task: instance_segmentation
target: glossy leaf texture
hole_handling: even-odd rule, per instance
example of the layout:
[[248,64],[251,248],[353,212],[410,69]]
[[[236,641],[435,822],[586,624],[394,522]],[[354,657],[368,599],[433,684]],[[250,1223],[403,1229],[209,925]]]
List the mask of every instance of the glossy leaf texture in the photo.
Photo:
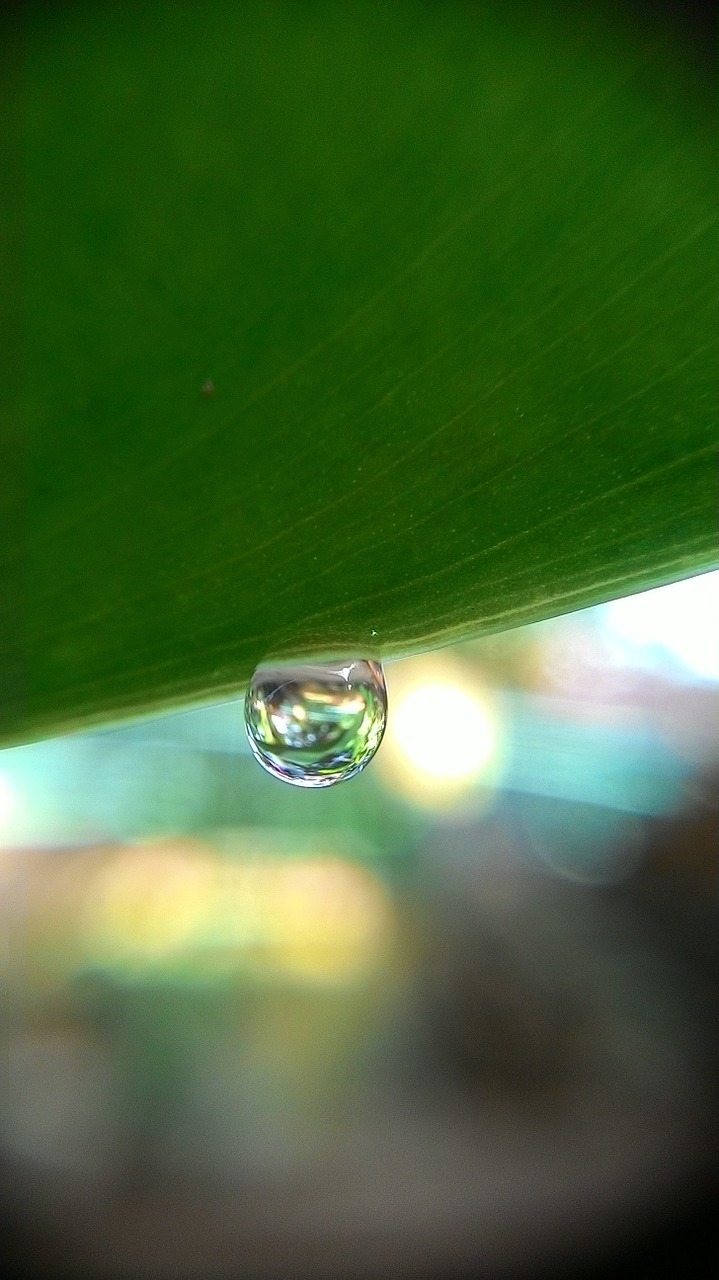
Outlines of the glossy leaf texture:
[[677,40],[617,13],[584,6],[484,6],[461,3],[27,5],[10,46],[18,92],[19,324],[5,431],[14,463],[0,477],[8,529],[0,554],[4,596],[2,736],[8,742],[240,692],[257,663],[278,657],[392,656],[510,627],[706,569],[716,562],[713,484],[715,401],[712,364],[715,228],[711,110],[705,81]]

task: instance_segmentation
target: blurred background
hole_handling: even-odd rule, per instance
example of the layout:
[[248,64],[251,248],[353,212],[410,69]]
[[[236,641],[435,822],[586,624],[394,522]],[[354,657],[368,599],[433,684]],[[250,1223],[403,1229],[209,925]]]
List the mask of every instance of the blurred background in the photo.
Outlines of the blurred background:
[[0,991],[3,1046],[0,1128],[3,1251],[7,1274],[119,1277],[445,1277],[633,1274],[646,1261],[674,1261],[682,1275],[713,1275],[719,1134],[717,1109],[718,1050],[719,573],[495,637],[387,665],[390,719],[380,753],[362,776],[327,792],[298,791],[264,775],[249,753],[237,702],[0,751]]

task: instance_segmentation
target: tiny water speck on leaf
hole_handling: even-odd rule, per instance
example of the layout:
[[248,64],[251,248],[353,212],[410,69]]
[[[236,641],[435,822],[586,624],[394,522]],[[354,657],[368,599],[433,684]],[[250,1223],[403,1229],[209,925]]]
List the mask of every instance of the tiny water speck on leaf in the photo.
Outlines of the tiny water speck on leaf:
[[201,389],[201,395],[206,398],[212,397],[215,392],[215,385],[213,381],[208,379],[203,382]]

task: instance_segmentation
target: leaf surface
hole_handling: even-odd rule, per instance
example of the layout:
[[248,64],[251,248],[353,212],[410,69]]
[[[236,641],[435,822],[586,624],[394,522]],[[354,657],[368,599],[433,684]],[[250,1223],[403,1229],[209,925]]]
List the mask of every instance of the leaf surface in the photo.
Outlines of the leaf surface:
[[[677,45],[587,11],[440,4],[354,4],[30,6],[22,42],[23,352],[9,436],[23,440],[22,516],[2,549],[5,590],[19,606],[17,626],[6,626],[2,735],[7,741],[234,693],[269,654],[391,656],[509,627],[706,569],[716,562],[712,463],[716,406],[711,358],[715,268],[713,162],[705,87]],[[9,507],[18,483],[8,469],[0,480]]]

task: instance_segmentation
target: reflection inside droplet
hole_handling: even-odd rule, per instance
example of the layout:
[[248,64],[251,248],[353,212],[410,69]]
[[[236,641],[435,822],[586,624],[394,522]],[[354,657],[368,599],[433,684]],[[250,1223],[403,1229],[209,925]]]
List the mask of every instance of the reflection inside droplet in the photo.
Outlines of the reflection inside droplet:
[[245,698],[245,722],[250,746],[257,760],[269,773],[293,785],[310,788],[325,787],[354,776],[363,769],[376,752],[384,733],[387,709],[386,687],[381,664],[366,660],[345,660],[334,663],[260,666],[254,673]]

